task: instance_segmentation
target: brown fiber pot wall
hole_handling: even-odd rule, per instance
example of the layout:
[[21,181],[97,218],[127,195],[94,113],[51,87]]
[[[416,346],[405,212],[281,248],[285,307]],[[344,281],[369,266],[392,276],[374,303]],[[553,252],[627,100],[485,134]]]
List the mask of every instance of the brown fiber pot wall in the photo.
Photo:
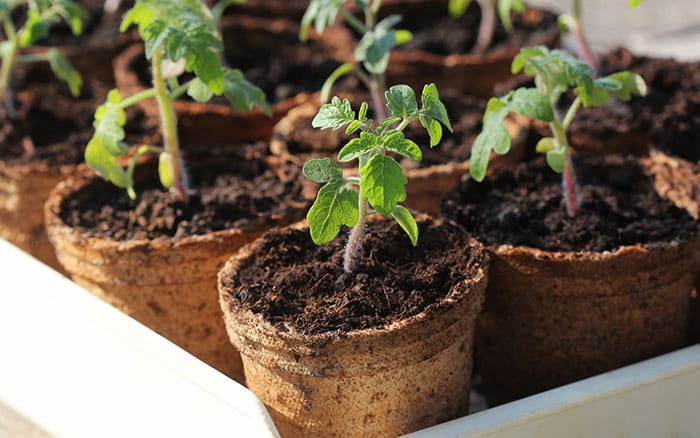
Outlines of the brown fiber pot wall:
[[455,285],[456,296],[430,313],[424,312],[410,318],[393,323],[385,328],[353,331],[344,336],[325,334],[312,336],[279,331],[257,314],[242,310],[231,297],[231,292],[222,286],[223,279],[235,276],[239,266],[246,258],[253,257],[258,249],[255,241],[230,259],[219,275],[220,300],[231,342],[241,350],[248,387],[260,397],[267,406],[282,436],[394,436],[416,430],[467,414],[472,356],[471,351],[474,321],[482,305],[487,273],[487,266],[471,281]]
[[[274,129],[270,145],[271,152],[283,161],[287,160],[301,165],[313,158],[330,157],[336,160],[338,151],[354,136],[347,136],[343,130],[325,130],[311,129],[311,121],[318,112],[321,104],[315,99],[292,110],[278,122]],[[440,204],[444,195],[469,171],[469,161],[451,162],[420,168],[410,168],[403,171],[407,179],[405,206],[429,214],[437,214],[440,210]],[[529,122],[525,117],[512,113],[504,121],[510,136],[513,140],[511,152],[506,155],[493,154],[490,164],[491,169],[519,162],[525,159],[528,153],[525,143],[529,132]],[[289,150],[291,142],[305,144],[310,150],[312,144],[323,144],[325,149],[312,153],[295,154]],[[305,180],[304,193],[310,199],[314,199],[318,190],[318,184]],[[345,168],[346,175],[357,175],[357,170],[352,163],[339,163]],[[340,94],[341,99],[347,94]],[[445,130],[445,136],[450,134]],[[418,145],[424,148],[428,145]]]
[[177,241],[168,238],[117,242],[104,238],[86,237],[63,221],[59,214],[66,199],[76,196],[88,197],[100,195],[92,191],[100,179],[90,172],[85,171],[80,175],[60,183],[52,193],[45,206],[46,224],[49,238],[55,248],[58,259],[75,282],[128,315],[138,320],[199,358],[236,380],[243,382],[240,355],[228,340],[217,301],[216,274],[226,260],[242,246],[258,237],[265,229],[299,219],[303,212],[293,212],[245,232],[240,229],[224,230],[203,235],[186,237]]
[[[494,247],[485,308],[477,323],[476,347],[478,368],[483,380],[482,388],[490,404],[500,404],[668,352],[681,347],[686,343],[689,309],[697,270],[696,253],[700,247],[700,237],[696,235],[691,240],[647,245],[624,246],[614,251],[598,252],[556,252],[506,245]],[[659,166],[686,166],[680,160],[654,153],[651,159],[643,160],[650,172],[655,174],[658,191],[663,195],[669,193],[662,187],[669,182],[658,173]],[[682,196],[669,197],[682,207]]]
[[[428,82],[435,82],[441,90],[449,88],[461,91],[466,94],[483,98],[493,97],[494,86],[512,78],[511,67],[512,59],[519,53],[519,48],[503,49],[487,51],[484,55],[472,54],[452,54],[445,56],[438,55],[424,51],[409,51],[393,50],[387,73],[388,83],[405,83],[416,87]],[[559,42],[559,29],[554,25],[545,31],[523,42],[523,47],[528,46],[543,45],[554,48]],[[523,21],[539,21],[545,12],[533,9],[527,9],[523,16]]]
[[0,159],[0,237],[9,241],[55,269],[60,270],[60,265],[55,256],[53,248],[47,238],[44,223],[43,207],[52,189],[61,181],[75,172],[75,166],[50,166],[45,163],[19,164],[12,164]]

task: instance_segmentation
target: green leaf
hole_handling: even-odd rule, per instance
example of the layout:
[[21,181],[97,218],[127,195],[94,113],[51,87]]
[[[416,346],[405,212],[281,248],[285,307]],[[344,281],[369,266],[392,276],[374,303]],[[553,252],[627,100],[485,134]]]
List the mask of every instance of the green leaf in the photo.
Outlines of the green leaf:
[[398,46],[405,44],[409,42],[413,39],[413,34],[411,31],[403,29],[399,29],[394,31],[395,39],[395,47]]
[[448,10],[450,15],[454,18],[459,18],[464,15],[464,14],[470,5],[472,0],[450,0],[448,4]]
[[415,93],[411,87],[407,85],[400,84],[390,87],[385,93],[386,102],[393,115],[397,117],[407,118],[417,112],[418,108]]
[[338,155],[338,160],[342,162],[347,162],[358,158],[363,155],[367,154],[377,147],[380,143],[379,139],[373,134],[366,132],[361,132],[360,137],[353,139],[341,149]]
[[550,137],[545,137],[541,139],[540,139],[536,145],[536,149],[535,147],[537,153],[546,153],[555,148],[555,142],[554,138]]
[[431,84],[425,85],[423,89],[421,98],[422,104],[422,110],[428,114],[433,119],[440,121],[450,132],[454,132],[448,116],[445,106],[440,99],[436,85],[432,82]]
[[133,7],[127,11],[122,20],[120,27],[120,32],[124,32],[129,29],[132,25],[137,24],[139,32],[143,34],[145,29],[152,23],[155,18],[155,11],[150,7],[148,3],[140,1],[136,1]]
[[47,51],[48,60],[50,67],[54,74],[61,80],[67,83],[71,91],[72,95],[76,97],[80,95],[80,91],[82,87],[83,81],[80,74],[61,53],[58,49],[52,48]]
[[159,179],[161,183],[165,188],[169,189],[173,187],[175,179],[174,176],[174,172],[175,164],[172,155],[167,152],[162,152],[159,156],[158,171]]
[[369,160],[360,170],[360,184],[362,197],[367,198],[374,209],[378,212],[385,215],[390,215],[398,203],[404,201],[406,197],[405,186],[407,182],[407,178],[403,175],[401,167],[393,158],[382,154],[374,154]]
[[363,102],[358,113],[358,120],[362,122],[366,121],[366,116],[368,108],[368,106],[367,102]]
[[266,115],[272,115],[272,110],[266,101],[265,94],[261,89],[248,81],[240,70],[234,69],[226,69],[223,76],[224,80],[224,88],[223,93],[225,97],[235,109],[244,112],[252,111],[255,106],[259,107]]
[[354,72],[356,68],[353,64],[345,63],[336,68],[326,80],[321,88],[320,97],[321,102],[324,103],[328,101],[333,86],[338,79],[347,74]]
[[42,16],[38,10],[30,9],[23,29],[19,35],[19,43],[20,47],[24,48],[28,47],[38,40],[48,35],[49,31],[49,21]]
[[417,162],[420,162],[422,158],[422,152],[416,143],[409,139],[405,138],[403,133],[398,131],[390,131],[382,140],[384,146],[389,150]]
[[429,135],[430,139],[430,146],[431,148],[437,145],[441,141],[442,137],[442,127],[439,122],[426,113],[419,113],[419,120],[422,126],[425,128]]
[[605,78],[616,82],[621,86],[617,89],[611,90],[611,93],[623,100],[629,100],[633,95],[646,96],[648,91],[647,86],[644,80],[641,76],[628,71],[621,71],[610,75]]
[[339,129],[355,120],[355,114],[351,107],[349,100],[345,99],[341,100],[336,96],[334,96],[330,103],[324,104],[320,108],[318,113],[312,121],[312,126],[315,128],[326,129],[330,128],[335,130]]
[[546,160],[548,164],[554,171],[558,173],[562,173],[564,169],[566,161],[566,150],[563,148],[557,148],[551,150],[546,153]]
[[188,87],[187,94],[191,97],[198,102],[207,102],[213,97],[213,93],[205,83],[198,78],[194,78],[190,83]]
[[101,177],[109,181],[117,187],[124,188],[131,185],[127,180],[126,173],[117,162],[115,157],[104,145],[100,138],[94,136],[87,145],[84,156],[86,164],[92,169]]
[[414,218],[408,209],[402,206],[397,205],[391,213],[394,218],[404,231],[406,232],[410,239],[413,246],[415,247],[417,244],[419,233],[418,226]]
[[509,109],[520,114],[529,116],[545,122],[550,122],[554,120],[554,112],[548,97],[536,88],[519,88],[513,92],[508,103]]
[[343,173],[342,168],[331,159],[327,157],[319,159],[312,159],[305,163],[303,167],[303,173],[305,177],[314,182],[320,183],[333,182],[338,182],[343,181]]
[[352,227],[356,225],[358,220],[358,196],[356,191],[349,187],[343,182],[334,181],[327,184],[321,188],[315,201],[307,215],[307,222],[308,222],[312,239],[317,244],[323,244],[332,241],[338,234],[342,225]]
[[389,117],[385,119],[377,126],[376,130],[378,133],[382,133],[384,131],[392,125],[401,121],[401,117]]
[[349,124],[345,131],[347,135],[351,135],[356,132],[356,131],[362,127],[362,123],[358,120],[355,120]]
[[628,0],[628,8],[632,9],[636,8],[643,3],[643,0]]
[[115,156],[124,155],[129,149],[122,142],[126,136],[123,127],[126,122],[126,114],[123,109],[116,105],[121,101],[121,96],[117,90],[111,90],[108,95],[107,102],[97,108],[94,121],[95,131],[93,138],[98,140],[102,148],[106,149],[111,154]]
[[[484,119],[484,124],[481,132],[475,140],[472,146],[470,164],[470,175],[477,181],[482,181],[485,177],[492,150],[502,155],[510,151],[511,143],[511,139],[503,121],[509,110],[504,106],[500,106],[493,102],[493,98],[489,103]],[[490,110],[497,107],[495,111]]]
[[331,26],[335,21],[338,13],[345,0],[311,0],[302,18],[299,35],[300,41],[308,41],[309,29],[313,23],[317,35],[322,34],[326,27]]
[[498,0],[497,5],[499,18],[504,28],[508,32],[512,32],[513,28],[512,21],[510,17],[511,11],[521,14],[524,12],[525,8],[524,1],[522,0]]

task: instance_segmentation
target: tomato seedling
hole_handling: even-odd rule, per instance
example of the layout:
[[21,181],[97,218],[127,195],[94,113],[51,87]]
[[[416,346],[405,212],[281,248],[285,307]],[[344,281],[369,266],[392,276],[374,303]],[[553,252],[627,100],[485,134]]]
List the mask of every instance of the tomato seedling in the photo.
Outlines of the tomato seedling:
[[[129,196],[135,200],[133,173],[138,158],[145,153],[159,153],[158,173],[161,184],[170,190],[180,201],[187,201],[188,180],[179,147],[174,100],[186,93],[197,102],[208,102],[213,96],[223,95],[235,109],[246,112],[257,106],[267,113],[271,113],[263,91],[246,80],[240,70],[223,67],[221,61],[222,42],[218,34],[212,13],[199,0],[140,0],[125,14],[121,27],[122,33],[135,24],[145,44],[145,56],[151,63],[152,87],[124,99],[117,90],[111,90],[105,103],[98,108],[95,114],[95,132],[85,151],[85,160],[97,173],[117,186],[126,189]],[[163,147],[141,145],[132,156],[126,170],[118,163],[117,158],[128,154],[129,148],[123,141],[125,137],[126,108],[150,97],[157,100],[163,137]],[[181,83],[179,78],[186,73],[192,78]]]
[[[604,106],[612,95],[626,101],[634,95],[645,95],[647,90],[645,82],[639,75],[626,71],[617,72],[602,78],[594,78],[594,70],[590,65],[561,50],[550,50],[543,46],[522,49],[513,61],[511,71],[516,74],[522,71],[535,78],[535,87],[523,87],[512,91],[503,97],[490,99],[483,119],[484,123],[482,131],[477,137],[472,148],[470,172],[475,180],[482,181],[485,177],[491,153],[506,154],[510,150],[511,140],[503,122],[508,113],[515,112],[548,123],[553,136],[542,138],[536,146],[537,152],[546,154],[547,163],[555,171],[562,174],[566,209],[570,217],[575,216],[579,204],[575,172],[571,158],[571,150],[567,137],[567,132],[580,106]],[[561,95],[571,90],[576,96],[569,108],[560,116],[558,105]]]
[[[511,17],[511,11],[521,14],[524,12],[525,8],[524,0],[476,0],[480,8],[481,16],[476,42],[472,52],[476,54],[483,54],[491,44],[496,26],[496,16],[497,14],[504,28],[507,32],[511,32],[513,28]],[[472,2],[471,0],[449,0],[448,7],[450,15],[456,18],[462,17]]]

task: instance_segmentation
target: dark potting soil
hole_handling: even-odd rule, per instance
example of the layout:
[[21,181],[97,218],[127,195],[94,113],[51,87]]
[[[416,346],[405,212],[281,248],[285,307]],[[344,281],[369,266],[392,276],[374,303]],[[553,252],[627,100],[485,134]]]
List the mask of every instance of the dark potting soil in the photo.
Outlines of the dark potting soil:
[[175,200],[156,180],[156,162],[151,162],[141,166],[143,181],[136,186],[137,200],[133,201],[128,197],[125,191],[100,180],[90,191],[84,191],[63,203],[60,216],[67,224],[78,229],[86,236],[109,238],[122,241],[139,239],[180,238],[233,228],[249,230],[266,223],[294,208],[306,207],[306,203],[300,200],[299,170],[290,167],[281,181],[277,173],[267,166],[264,159],[268,154],[267,145],[261,142],[247,145],[199,147],[195,150],[183,149],[183,158],[192,166],[189,170],[191,185],[188,204]]
[[527,246],[550,251],[600,251],[613,250],[625,245],[646,244],[688,239],[697,232],[698,226],[685,210],[678,208],[670,201],[658,195],[641,165],[630,158],[612,157],[604,158],[588,158],[574,159],[579,179],[581,205],[575,218],[568,217],[563,202],[561,176],[549,169],[542,157],[511,169],[504,169],[480,183],[467,178],[449,193],[443,202],[442,211],[446,216],[455,220],[488,245],[509,244],[515,246]]
[[[395,50],[408,51],[424,51],[438,55],[445,56],[452,54],[466,54],[472,52],[476,42],[481,16],[481,11],[477,2],[473,2],[461,18],[455,19],[448,15],[447,2],[439,1],[432,9],[432,13],[428,16],[422,15],[414,16],[407,14],[402,14],[405,18],[398,26],[413,31],[413,39],[406,44],[400,46]],[[513,32],[506,32],[498,19],[491,44],[486,53],[506,49],[512,49],[516,50],[523,46],[532,45],[531,41],[541,41],[546,33],[556,26],[557,17],[554,13],[531,10],[526,10],[524,15],[512,14]]]
[[343,332],[384,326],[412,316],[439,304],[449,296],[453,285],[474,275],[475,268],[484,265],[483,252],[470,245],[466,236],[457,226],[450,224],[439,225],[425,220],[419,222],[420,236],[419,245],[415,249],[394,220],[368,224],[361,250],[359,267],[355,274],[346,274],[341,266],[346,236],[344,232],[330,244],[318,246],[313,243],[307,230],[279,229],[266,234],[262,239],[261,247],[235,277],[223,280],[241,306],[261,315],[281,330],[295,331],[310,335],[339,331]]
[[653,145],[660,149],[693,162],[700,161],[700,62],[680,62],[673,59],[637,57],[625,49],[617,49],[600,58],[600,69],[607,74],[616,71],[627,69],[639,74],[644,78],[648,86],[648,95],[644,97],[634,97],[629,104],[635,116],[648,122],[651,126],[651,140]]
[[[441,93],[441,99],[445,105],[455,133],[449,132],[445,127],[441,142],[435,147],[431,149],[428,132],[417,121],[413,123],[404,131],[405,137],[416,142],[421,149],[423,156],[420,164],[403,157],[395,156],[401,163],[404,169],[423,168],[453,162],[463,162],[469,158],[472,144],[482,127],[483,116],[485,109],[485,102],[476,98],[464,96],[456,92],[447,90]],[[322,131],[312,128],[311,123],[313,116],[299,123],[300,128],[295,130],[290,137],[285,139],[290,153],[301,156],[307,155],[316,157],[327,156],[335,158],[342,147],[356,135],[347,136],[343,130],[334,131],[328,130]],[[369,96],[363,93],[354,94],[352,105],[357,112],[362,101],[370,102]],[[368,117],[374,117],[374,112],[370,110]],[[349,165],[357,165],[353,160]]]
[[[11,164],[22,164],[44,162],[51,166],[74,165],[84,161],[83,153],[94,131],[93,122],[95,109],[105,101],[109,89],[97,81],[84,84],[79,98],[74,98],[65,84],[52,80],[47,80],[40,83],[22,84],[16,96],[16,115],[14,119],[8,118],[4,105],[0,110],[0,158]],[[126,141],[143,142],[145,138],[154,135],[156,127],[144,118],[142,113],[134,108],[127,109],[128,121],[125,130],[127,134]]]

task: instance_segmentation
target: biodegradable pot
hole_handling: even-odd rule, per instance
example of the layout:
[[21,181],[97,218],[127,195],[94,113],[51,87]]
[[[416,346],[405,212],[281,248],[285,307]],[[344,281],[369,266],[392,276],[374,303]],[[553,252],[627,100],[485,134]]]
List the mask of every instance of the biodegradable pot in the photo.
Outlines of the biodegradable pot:
[[[174,103],[179,122],[178,126],[181,139],[186,144],[226,143],[253,141],[269,139],[274,124],[292,108],[316,97],[315,92],[320,89],[327,76],[339,65],[352,56],[348,51],[353,37],[344,29],[339,27],[330,27],[321,39],[312,33],[310,42],[305,45],[298,41],[298,24],[286,17],[268,18],[255,16],[238,15],[224,18],[222,24],[222,38],[224,42],[226,56],[235,68],[241,69],[248,79],[265,90],[273,113],[270,117],[256,107],[252,112],[244,113],[235,110],[222,98],[215,98],[212,102],[202,103],[180,99]],[[148,71],[142,44],[135,44],[114,59],[114,70],[118,88],[125,95],[131,95],[146,89],[150,79],[146,77]],[[267,77],[270,72],[265,64],[277,58],[288,63],[303,56],[319,56],[322,65],[302,69],[289,81],[295,86],[310,77],[317,79],[312,83],[280,98],[274,95],[275,84],[261,84],[258,79]],[[149,117],[158,118],[158,107],[154,99],[137,103]],[[232,138],[230,132],[217,129],[223,123],[229,123],[240,127]]]
[[[243,225],[199,234],[165,236],[154,238],[112,239],[109,234],[118,231],[110,229],[88,233],[64,219],[74,204],[76,208],[96,202],[106,206],[111,192],[122,193],[91,172],[85,171],[80,175],[59,184],[52,193],[45,207],[47,230],[59,261],[75,282],[107,302],[148,326],[199,358],[233,378],[242,382],[242,372],[239,354],[228,341],[217,303],[216,286],[216,274],[226,260],[243,245],[255,239],[266,229],[302,219],[307,203],[302,201],[265,213],[264,206]],[[233,215],[235,204],[225,205],[219,201],[219,208],[227,215]],[[137,175],[137,183],[155,170],[143,168],[143,174]],[[193,223],[211,221],[206,215],[204,219],[188,219]],[[251,158],[239,166],[252,166]],[[288,184],[279,181],[276,185],[288,188]],[[227,157],[218,156],[221,166]],[[198,163],[193,160],[190,164],[195,169]],[[156,218],[149,223],[158,224]],[[144,216],[148,222],[149,213]]]
[[[468,156],[471,145],[481,129],[485,102],[447,91],[442,97],[452,118],[455,133],[451,134],[445,128],[442,142],[431,151],[426,131],[416,122],[406,130],[406,137],[416,141],[423,150],[425,164],[419,165],[406,159],[404,165],[404,173],[408,179],[406,206],[430,214],[439,213],[441,199],[469,170]],[[311,128],[311,121],[318,112],[321,104],[317,101],[311,101],[291,110],[274,128],[271,143],[271,151],[283,161],[290,161],[301,165],[312,158],[329,157],[336,159],[337,153],[350,138],[343,130],[320,130]],[[511,153],[504,155],[493,154],[491,167],[496,168],[519,162],[527,158],[533,149],[524,147],[529,131],[529,120],[512,112],[505,120],[506,127],[513,141]],[[365,94],[349,94],[341,93],[338,97],[349,98],[355,108],[369,99]],[[305,194],[313,200],[318,190],[318,184],[305,180]],[[355,162],[341,163],[347,175],[357,175]],[[447,141],[453,151],[443,153]],[[426,159],[430,153],[430,162]]]
[[[697,269],[694,255],[700,244],[696,222],[685,216],[682,234],[668,241],[623,245],[611,250],[597,251],[557,251],[489,242],[493,255],[485,308],[477,323],[476,348],[478,368],[482,378],[482,389],[490,404],[500,404],[670,351],[685,345],[689,306]],[[469,202],[469,182],[450,194],[443,208],[448,217],[464,215],[454,203]],[[662,187],[661,178],[653,178],[654,162],[653,158],[639,160],[656,187]],[[504,205],[501,216],[512,214],[512,207]],[[671,205],[675,216],[686,214]],[[461,217],[457,220],[470,230],[471,226]],[[628,170],[622,168],[617,175],[623,178]],[[518,217],[522,224],[529,219]],[[494,195],[489,191],[487,199]]]
[[[523,40],[516,41],[506,34],[499,23],[497,32],[503,34],[502,38],[508,42],[503,44],[497,43],[483,54],[465,53],[456,53],[449,48],[434,51],[432,42],[425,47],[413,48],[413,43],[393,50],[387,72],[388,83],[405,83],[417,87],[429,82],[435,82],[440,90],[450,88],[461,91],[469,95],[485,98],[492,97],[494,88],[498,83],[505,81],[512,77],[510,67],[513,59],[522,47],[541,45],[555,47],[559,42],[559,31],[554,14],[542,10],[527,8],[524,13],[513,17],[513,22],[516,29],[523,27],[536,30],[529,32]],[[382,9],[382,14],[398,13],[404,18],[399,26],[414,32],[414,43],[420,40],[420,32],[427,30],[444,33],[436,40],[444,40],[454,39],[454,35],[444,32],[444,26],[456,21],[448,17],[447,0],[439,2],[420,0],[405,2],[387,2]],[[467,11],[463,20],[463,26],[477,32],[479,11],[478,4],[473,4]]]
[[[466,414],[468,410],[473,324],[482,304],[487,272],[482,255],[477,256],[478,262],[470,264],[470,275],[452,286],[449,295],[414,316],[389,322],[385,326],[348,331],[343,330],[311,334],[273,324],[262,315],[240,304],[240,290],[234,290],[233,284],[252,260],[263,255],[265,245],[277,245],[275,236],[291,233],[310,242],[307,225],[297,225],[290,229],[269,233],[246,247],[229,260],[219,275],[220,300],[231,342],[241,350],[248,387],[258,395],[267,406],[282,436],[394,436],[416,430]],[[240,285],[246,290],[258,286],[247,282]],[[280,293],[297,295],[298,291],[288,290]],[[469,245],[479,245],[470,240]]]

